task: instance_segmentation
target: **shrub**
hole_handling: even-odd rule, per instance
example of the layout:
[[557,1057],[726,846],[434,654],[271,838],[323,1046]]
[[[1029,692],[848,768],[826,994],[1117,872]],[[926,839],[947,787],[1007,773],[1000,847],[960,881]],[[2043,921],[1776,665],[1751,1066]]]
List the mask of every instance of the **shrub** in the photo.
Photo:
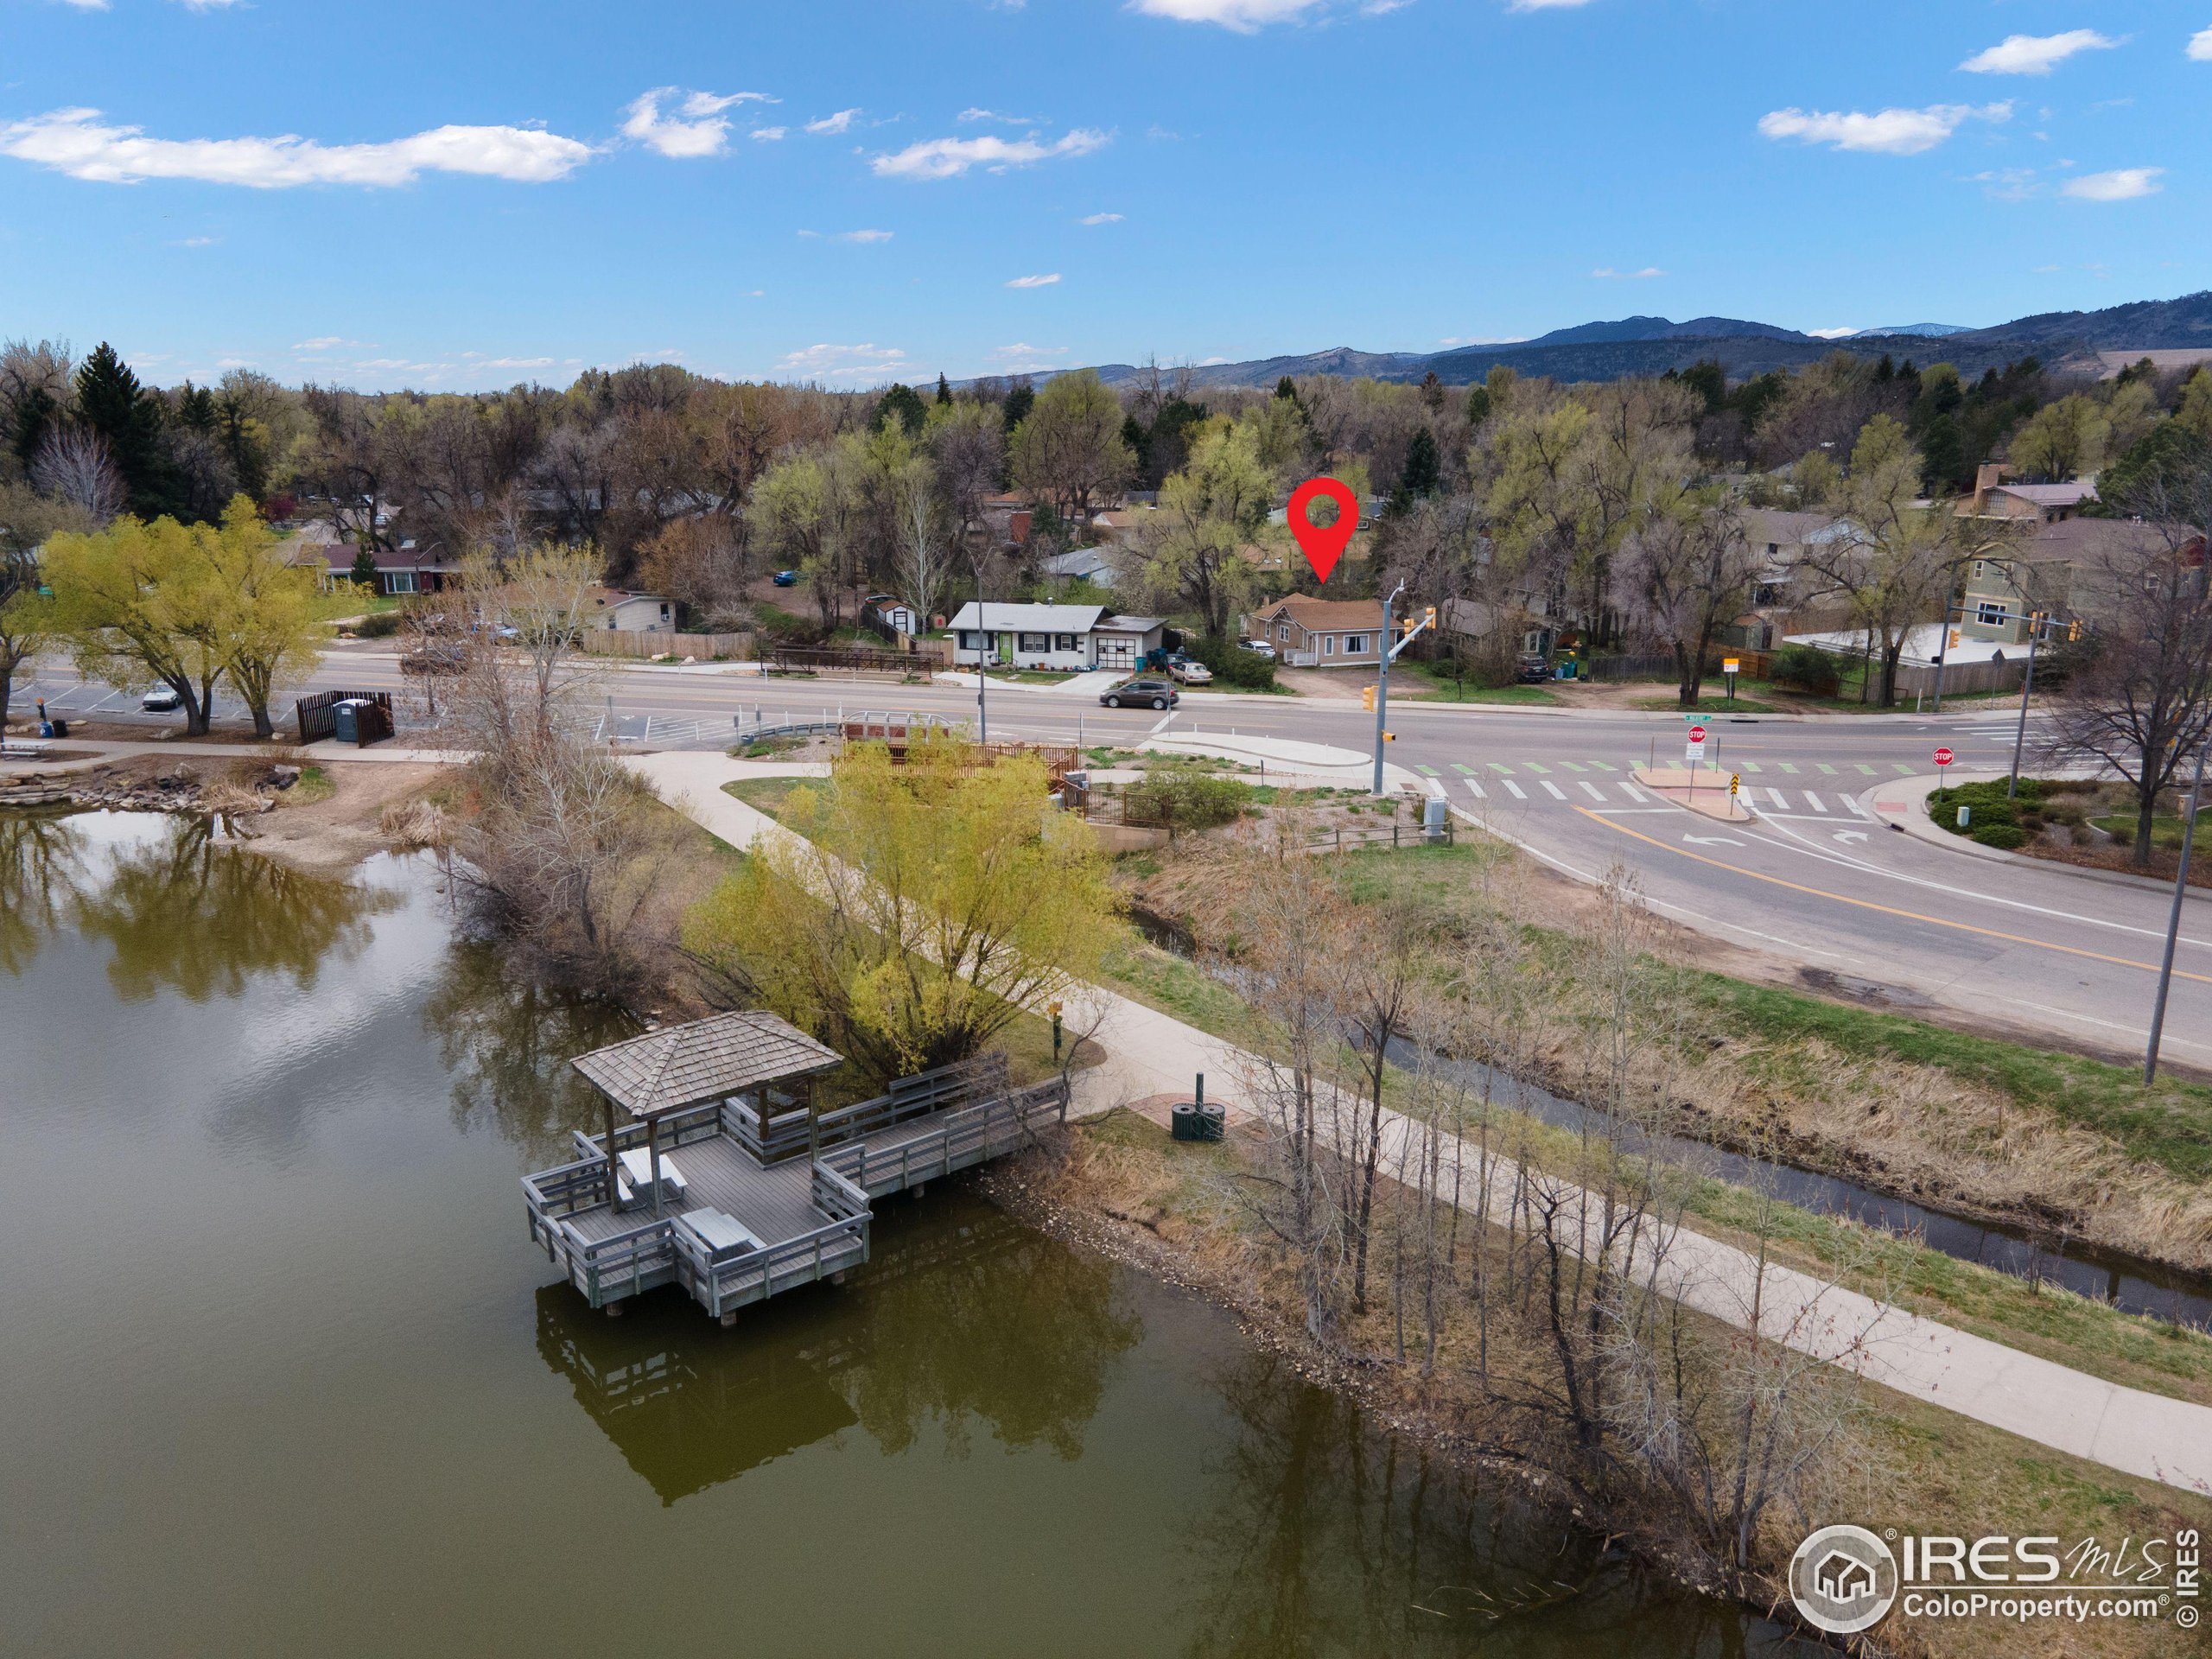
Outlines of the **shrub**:
[[401,618],[397,611],[390,611],[367,615],[353,626],[355,637],[365,639],[381,639],[393,637],[398,632]]
[[1275,664],[1273,659],[1243,648],[1224,636],[1208,636],[1192,644],[1185,640],[1190,654],[1212,672],[1217,683],[1242,690],[1272,691],[1275,685]]
[[1216,827],[1240,818],[1253,794],[1251,786],[1234,779],[1211,776],[1189,766],[1154,767],[1141,781],[1128,787],[1124,799],[1128,823],[1162,825],[1173,831]]
[[1815,647],[1802,644],[1787,645],[1772,657],[1769,671],[1771,682],[1821,697],[1834,696],[1841,680],[1834,658]]
[[2016,824],[2006,823],[1977,823],[1971,831],[1970,838],[1979,844],[2001,849],[2013,849],[2024,845],[2029,838],[2027,832]]

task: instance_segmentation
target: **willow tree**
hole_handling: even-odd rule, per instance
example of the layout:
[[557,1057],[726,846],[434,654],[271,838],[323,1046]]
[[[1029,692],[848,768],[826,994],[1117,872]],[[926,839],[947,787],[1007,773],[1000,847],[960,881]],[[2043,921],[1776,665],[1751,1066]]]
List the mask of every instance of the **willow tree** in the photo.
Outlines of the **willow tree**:
[[279,685],[314,668],[325,630],[318,614],[318,582],[315,572],[289,561],[247,497],[234,497],[219,530],[201,535],[224,604],[219,621],[225,665],[232,686],[247,708],[257,735],[265,739],[275,735],[269,705]]
[[983,1050],[1023,1012],[1069,994],[1094,970],[1119,907],[1105,861],[1086,824],[1046,810],[1045,767],[1033,756],[991,758],[973,744],[943,737],[913,746],[899,765],[883,744],[853,744],[835,763],[826,785],[795,789],[782,815],[785,830],[757,842],[752,856],[686,919],[686,948],[755,991],[767,1004],[885,1080],[964,1059]]
[[124,516],[97,533],[55,535],[42,553],[42,572],[55,597],[55,624],[83,673],[132,693],[163,683],[177,692],[188,734],[204,734],[208,728],[213,690],[229,665],[225,618],[231,607],[209,548],[215,533],[207,526],[185,526],[167,517],[149,523]]

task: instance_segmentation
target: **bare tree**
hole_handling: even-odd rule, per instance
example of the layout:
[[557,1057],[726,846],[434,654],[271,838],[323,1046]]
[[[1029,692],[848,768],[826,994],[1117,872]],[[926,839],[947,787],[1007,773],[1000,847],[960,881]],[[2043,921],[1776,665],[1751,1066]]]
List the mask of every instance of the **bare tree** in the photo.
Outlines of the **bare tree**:
[[2139,868],[2150,863],[2157,803],[2212,735],[2212,590],[2209,590],[2206,525],[2212,524],[2212,454],[2200,445],[2179,465],[2158,468],[2135,487],[2122,507],[2140,514],[2140,522],[2119,525],[2075,579],[2076,609],[2086,612],[2088,631],[2056,698],[2057,729],[2053,746],[2061,753],[2098,759],[2127,780],[2137,804],[2133,858]]
[[898,574],[903,595],[915,612],[918,628],[927,628],[931,616],[938,613],[951,576],[952,550],[945,537],[939,499],[926,462],[918,457],[899,471],[890,481],[898,517]]
[[75,506],[96,525],[104,525],[121,512],[127,500],[127,490],[101,435],[89,429],[72,424],[56,424],[48,429],[31,463],[31,480],[41,490]]
[[1764,561],[1746,539],[1741,517],[1732,503],[1709,508],[1686,493],[1674,492],[1662,499],[1627,542],[1616,576],[1630,629],[1665,643],[1675,659],[1681,707],[1694,709],[1699,701],[1707,650],[1749,601]]

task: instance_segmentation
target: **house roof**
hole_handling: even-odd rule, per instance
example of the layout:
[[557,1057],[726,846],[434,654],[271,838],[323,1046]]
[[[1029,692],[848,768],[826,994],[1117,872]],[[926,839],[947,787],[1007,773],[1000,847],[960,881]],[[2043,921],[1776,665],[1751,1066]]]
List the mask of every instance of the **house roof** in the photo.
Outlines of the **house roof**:
[[1993,486],[1989,493],[2015,497],[2041,507],[2061,507],[2076,505],[2084,500],[2095,499],[2096,492],[2093,483],[2075,481],[2054,484],[2001,483]]
[[1277,601],[1255,613],[1267,620],[1286,614],[1307,631],[1379,628],[1382,623],[1382,608],[1379,601],[1331,601],[1294,593]]
[[842,1064],[843,1058],[779,1018],[766,1011],[741,1011],[672,1026],[574,1058],[570,1065],[603,1094],[639,1121],[715,1100],[764,1084],[826,1071]]
[[1828,541],[1849,531],[1847,522],[1830,514],[1789,510],[1754,508],[1746,510],[1743,515],[1747,540],[1755,544],[1799,545]]
[[988,626],[992,631],[1026,630],[1044,632],[1088,633],[1096,626],[1106,607],[1096,605],[1065,605],[988,601],[987,613],[980,614],[976,601],[968,602],[952,619],[950,626],[955,629],[976,629]]
[[1164,619],[1116,614],[1102,618],[1097,626],[1099,629],[1118,632],[1147,632],[1164,626]]

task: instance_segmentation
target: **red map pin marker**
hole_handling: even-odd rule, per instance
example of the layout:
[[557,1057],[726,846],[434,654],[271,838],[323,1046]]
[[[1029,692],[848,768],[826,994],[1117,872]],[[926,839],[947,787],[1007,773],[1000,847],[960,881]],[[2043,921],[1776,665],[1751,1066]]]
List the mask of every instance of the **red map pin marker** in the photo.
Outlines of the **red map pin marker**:
[[[1287,519],[1291,531],[1320,582],[1326,582],[1357,525],[1357,502],[1354,493],[1341,481],[1326,476],[1310,479],[1293,492],[1287,507]],[[1311,524],[1306,515],[1311,503],[1318,496],[1325,496],[1336,501],[1339,511],[1335,522],[1326,526]]]

